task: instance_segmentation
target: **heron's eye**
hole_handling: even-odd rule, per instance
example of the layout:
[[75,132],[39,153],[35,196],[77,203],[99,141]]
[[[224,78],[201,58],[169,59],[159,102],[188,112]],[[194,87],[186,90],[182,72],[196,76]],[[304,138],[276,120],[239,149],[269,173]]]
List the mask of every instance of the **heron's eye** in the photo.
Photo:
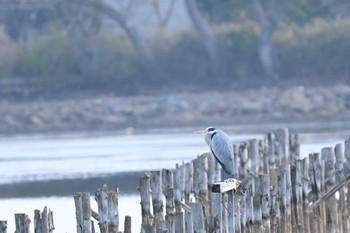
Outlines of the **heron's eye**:
[[212,132],[216,129],[213,127],[209,127],[205,130],[208,132]]

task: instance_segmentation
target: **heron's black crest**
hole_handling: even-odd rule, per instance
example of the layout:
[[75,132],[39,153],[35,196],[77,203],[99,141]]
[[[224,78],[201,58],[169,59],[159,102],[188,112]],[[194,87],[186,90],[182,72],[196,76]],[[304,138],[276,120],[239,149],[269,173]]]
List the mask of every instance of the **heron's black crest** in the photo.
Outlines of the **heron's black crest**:
[[206,129],[207,132],[211,132],[215,130],[215,128],[211,126]]

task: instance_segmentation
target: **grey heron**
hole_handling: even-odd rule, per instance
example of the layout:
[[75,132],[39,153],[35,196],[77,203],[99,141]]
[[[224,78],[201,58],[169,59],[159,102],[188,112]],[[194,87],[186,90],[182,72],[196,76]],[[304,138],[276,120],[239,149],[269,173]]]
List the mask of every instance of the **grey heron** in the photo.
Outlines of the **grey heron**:
[[201,134],[205,134],[205,140],[206,142],[209,146],[212,153],[217,161],[221,166],[226,173],[230,175],[233,175],[233,144],[231,140],[227,134],[223,131],[222,131],[211,126],[206,128],[206,130],[202,130],[194,132],[194,133]]

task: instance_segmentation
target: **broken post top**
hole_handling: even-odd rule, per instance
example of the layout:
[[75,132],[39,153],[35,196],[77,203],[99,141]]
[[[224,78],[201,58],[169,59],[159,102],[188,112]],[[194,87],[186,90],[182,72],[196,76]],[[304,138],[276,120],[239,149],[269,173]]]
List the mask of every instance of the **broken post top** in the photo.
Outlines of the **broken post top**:
[[227,192],[231,190],[237,190],[241,182],[241,181],[238,180],[233,178],[229,178],[231,179],[224,180],[223,182],[218,182],[213,184],[212,187],[212,192],[217,193],[222,193]]

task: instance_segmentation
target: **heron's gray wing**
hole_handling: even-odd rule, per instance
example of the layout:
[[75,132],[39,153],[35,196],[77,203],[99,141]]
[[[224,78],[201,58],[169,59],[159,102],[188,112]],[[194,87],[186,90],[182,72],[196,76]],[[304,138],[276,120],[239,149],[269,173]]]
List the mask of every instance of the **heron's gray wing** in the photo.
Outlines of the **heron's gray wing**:
[[213,154],[216,158],[217,160],[223,168],[226,173],[231,174],[233,173],[233,163],[232,159],[233,155],[233,145],[230,139],[225,133],[221,131],[217,131],[212,137],[210,145],[211,150]]

